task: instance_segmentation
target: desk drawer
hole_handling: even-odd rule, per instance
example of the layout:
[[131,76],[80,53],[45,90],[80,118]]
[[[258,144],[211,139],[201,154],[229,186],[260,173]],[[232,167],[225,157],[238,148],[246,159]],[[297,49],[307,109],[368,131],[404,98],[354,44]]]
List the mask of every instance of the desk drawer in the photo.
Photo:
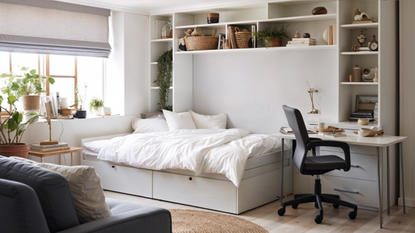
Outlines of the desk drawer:
[[323,175],[325,176],[321,176],[322,186],[322,191],[323,193],[340,195],[341,200],[343,200],[357,205],[378,208],[379,198],[378,200],[377,182],[372,181],[360,180],[339,177],[327,176]]
[[[353,153],[351,155],[351,166],[350,171],[346,172],[342,170],[335,170],[326,174],[328,175],[358,179],[374,181],[377,181],[377,156]],[[341,152],[324,151],[322,150],[320,155],[326,155],[330,154],[332,155],[336,155],[344,159],[344,154]]]

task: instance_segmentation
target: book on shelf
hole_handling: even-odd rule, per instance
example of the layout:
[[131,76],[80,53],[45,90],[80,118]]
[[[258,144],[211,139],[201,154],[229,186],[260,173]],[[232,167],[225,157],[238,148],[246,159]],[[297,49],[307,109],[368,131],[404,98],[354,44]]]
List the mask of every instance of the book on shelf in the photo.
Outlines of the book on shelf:
[[60,115],[55,118],[57,119],[72,119],[75,117],[72,115]]
[[235,35],[234,31],[235,33],[235,26],[228,26],[228,40],[230,40],[230,47],[228,48],[232,49],[236,49],[237,47],[236,39]]
[[374,120],[374,118],[372,117],[351,117],[353,116],[349,117],[349,121],[352,122],[357,122],[359,119],[364,118],[369,119],[369,122],[373,122]]
[[292,38],[292,41],[314,41],[315,43],[316,39],[314,38]]
[[63,146],[65,147],[61,147],[45,148],[30,148],[31,151],[42,152],[48,152],[59,151],[68,150],[71,148],[68,146]]
[[328,137],[332,138],[346,136],[346,134],[341,132],[322,132],[324,133],[320,133],[318,134],[324,137]]
[[369,51],[371,50],[367,47],[358,47],[358,51]]
[[373,23],[373,20],[360,20],[358,21],[356,20],[351,23],[353,24],[360,24],[369,23]]
[[333,25],[329,25],[328,30],[328,45],[333,45]]
[[309,46],[313,46],[316,44],[287,44],[286,47],[298,47]]
[[63,142],[59,142],[58,144],[44,145],[40,145],[40,143],[36,143],[30,144],[30,148],[42,148],[40,149],[48,148],[63,147],[68,147],[69,145],[67,143]]
[[250,44],[250,48],[256,48],[257,46],[256,41],[256,37],[252,35],[257,31],[256,30],[256,25],[251,25],[251,32],[252,34],[251,33]]
[[305,44],[312,45],[316,45],[316,42],[314,41],[315,42],[311,41],[288,41],[287,44],[301,44],[299,45]]
[[332,25],[333,27],[333,36],[332,34],[333,38],[333,45],[337,45],[337,25],[336,24]]

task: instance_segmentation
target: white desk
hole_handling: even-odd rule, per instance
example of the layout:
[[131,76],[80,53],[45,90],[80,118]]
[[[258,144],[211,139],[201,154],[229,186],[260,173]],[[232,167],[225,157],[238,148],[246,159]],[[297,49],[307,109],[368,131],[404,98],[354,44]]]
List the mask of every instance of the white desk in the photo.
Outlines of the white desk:
[[[405,206],[404,176],[403,167],[402,142],[408,138],[405,136],[390,136],[386,135],[374,137],[361,137],[357,135],[350,135],[333,138],[326,137],[315,134],[309,134],[309,138],[320,138],[324,140],[328,140],[339,141],[347,143],[350,145],[377,147],[377,169],[378,177],[379,199],[379,206],[380,228],[382,228],[382,194],[381,185],[383,185],[381,181],[380,156],[380,148],[387,148],[387,159],[386,157],[387,165],[387,214],[390,215],[389,192],[390,181],[389,160],[389,146],[399,144],[399,154],[400,160],[401,180],[402,187],[403,207],[403,212],[406,213]],[[276,134],[277,137],[281,138],[282,142],[281,158],[282,162],[284,158],[284,139],[295,140],[294,134]],[[283,165],[281,168],[281,204],[283,204],[283,178]]]

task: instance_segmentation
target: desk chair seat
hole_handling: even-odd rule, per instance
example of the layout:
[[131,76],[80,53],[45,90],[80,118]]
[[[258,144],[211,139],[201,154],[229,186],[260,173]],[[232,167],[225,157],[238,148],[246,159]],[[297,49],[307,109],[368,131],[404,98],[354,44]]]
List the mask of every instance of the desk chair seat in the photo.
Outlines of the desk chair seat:
[[[314,194],[300,194],[294,195],[294,199],[283,203],[282,208],[278,210],[278,214],[282,216],[284,215],[286,206],[292,206],[295,210],[299,204],[313,202],[315,203],[315,207],[319,209],[319,214],[315,218],[315,222],[319,225],[323,219],[323,213],[322,202],[331,203],[335,209],[341,206],[348,207],[354,210],[348,214],[350,219],[355,219],[357,214],[357,206],[353,204],[340,200],[339,195],[327,194],[321,194],[321,186],[320,175],[337,169],[341,169],[347,172],[350,168],[350,151],[349,146],[347,143],[335,141],[327,141],[319,139],[309,139],[303,118],[299,110],[284,105],[283,108],[287,118],[289,126],[292,128],[296,139],[296,147],[294,151],[293,160],[295,165],[303,175],[316,175]],[[329,147],[337,147],[343,150],[345,159],[339,157],[335,155],[321,155],[317,156],[316,151],[320,146]],[[312,151],[312,156],[307,156],[309,151]]]

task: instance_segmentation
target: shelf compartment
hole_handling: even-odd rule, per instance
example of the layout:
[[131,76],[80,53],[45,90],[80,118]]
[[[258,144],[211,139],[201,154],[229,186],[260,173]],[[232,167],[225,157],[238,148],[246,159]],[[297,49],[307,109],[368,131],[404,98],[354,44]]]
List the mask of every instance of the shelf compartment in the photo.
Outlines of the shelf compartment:
[[297,16],[305,15],[318,16],[316,15],[312,15],[312,10],[316,7],[322,6],[326,8],[329,14],[337,14],[337,6],[336,1],[286,1],[282,2],[268,3],[268,18],[283,18]]

